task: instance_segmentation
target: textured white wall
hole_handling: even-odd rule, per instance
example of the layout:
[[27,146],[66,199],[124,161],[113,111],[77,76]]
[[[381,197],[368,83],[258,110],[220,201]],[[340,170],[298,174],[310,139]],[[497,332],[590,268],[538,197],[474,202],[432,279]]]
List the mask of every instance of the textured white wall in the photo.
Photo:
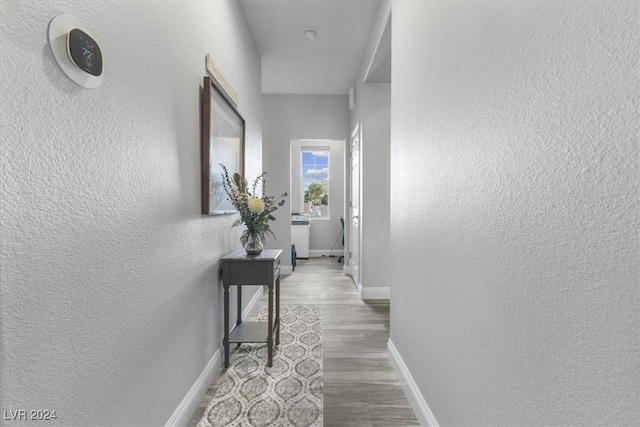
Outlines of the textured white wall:
[[[364,82],[367,73],[390,16],[391,0],[381,0],[378,5],[355,82],[355,107],[351,112],[351,131],[360,124],[361,142],[360,150],[361,186],[362,201],[360,208],[360,246],[361,260],[359,281],[362,286],[378,288],[391,287],[393,282],[388,263],[390,258],[390,232],[389,228],[390,216],[389,210],[390,196],[390,85],[386,83],[369,84]],[[345,245],[349,246],[349,227],[346,228]],[[350,265],[349,252],[345,253],[345,265]],[[347,176],[347,188],[351,189],[350,176]],[[350,171],[350,163],[346,169]]]
[[427,2],[396,1],[393,6],[391,197],[392,292],[391,337],[441,425],[636,425],[640,419],[640,345],[638,149],[638,121],[640,36],[638,30],[640,2]]
[[[263,164],[268,173],[269,183],[268,187],[278,192],[289,191],[291,175],[291,140],[308,139],[348,140],[349,132],[349,120],[348,97],[344,95],[273,95],[263,95]],[[311,249],[326,250],[330,249],[341,229],[337,216],[344,210],[344,206],[336,206],[336,210],[332,210],[332,221],[312,221],[312,231]],[[289,209],[277,211],[277,219],[272,228],[278,240],[268,242],[269,247],[282,249],[286,252],[282,261],[290,266],[290,251],[291,239],[290,220],[291,204],[288,203]],[[343,193],[343,183],[335,182],[336,187]],[[342,201],[342,196],[338,195]]]
[[362,199],[360,216],[362,265],[360,267],[360,282],[363,287],[385,288],[393,286],[392,274],[389,268],[390,250],[390,114],[390,84],[364,84],[359,87],[359,98],[362,115],[361,119],[362,133],[360,152]]
[[[0,403],[2,410],[56,410],[58,419],[50,425],[78,426],[95,425],[164,425],[221,343],[221,293],[217,282],[218,258],[239,246],[239,229],[229,229],[234,217],[200,216],[199,87],[202,83],[205,55],[210,52],[240,95],[240,111],[247,123],[247,172],[253,175],[261,170],[261,95],[260,60],[237,1],[165,2],[4,1],[0,4],[2,129],[1,162],[1,273],[0,318],[2,325],[2,355]],[[89,91],[74,84],[58,68],[47,44],[47,25],[54,15],[71,14],[86,24],[100,39],[105,62],[105,79],[100,87]]]

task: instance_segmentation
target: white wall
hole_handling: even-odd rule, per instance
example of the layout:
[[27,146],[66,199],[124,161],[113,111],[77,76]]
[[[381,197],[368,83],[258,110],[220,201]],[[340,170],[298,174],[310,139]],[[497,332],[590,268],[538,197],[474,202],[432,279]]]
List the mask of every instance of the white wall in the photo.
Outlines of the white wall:
[[[219,257],[239,246],[239,229],[230,230],[233,216],[211,217],[200,215],[199,87],[203,83],[205,55],[210,52],[240,96],[240,111],[247,123],[247,173],[254,175],[261,170],[261,91],[260,60],[238,2],[154,2],[12,1],[0,5],[2,130],[0,181],[1,197],[1,286],[2,360],[0,406],[3,410],[57,410],[57,420],[48,425],[80,426],[85,425],[163,425],[176,409],[220,345],[222,340],[221,293],[217,278]],[[86,24],[100,40],[105,62],[105,79],[99,88],[88,90],[76,85],[59,70],[47,44],[47,24],[58,14],[71,14]]]
[[[375,298],[388,299],[389,289],[393,281],[389,267],[390,253],[390,169],[390,97],[391,83],[364,83],[378,49],[391,13],[391,1],[381,0],[378,6],[359,69],[355,84],[355,107],[351,113],[351,126],[353,130],[359,123],[361,132],[360,157],[361,179],[360,232],[360,246],[361,260],[359,281],[362,288],[372,288],[382,292],[375,293],[367,292],[362,293],[363,298]],[[345,258],[346,266],[350,263],[348,252]]]
[[638,29],[640,2],[420,2],[398,1],[393,4],[391,195],[392,294],[391,337],[440,425],[636,425],[640,417],[640,313],[639,276],[638,119],[640,39]]
[[354,82],[355,94],[355,103],[354,108],[351,112],[350,123],[350,129],[353,130],[357,125],[362,115],[362,108],[363,104],[361,94],[361,87],[364,83],[365,78],[375,56],[391,15],[392,5],[392,0],[379,0],[379,1],[367,40],[356,78]]
[[389,269],[390,251],[390,84],[366,84],[360,85],[359,94],[362,116],[361,122],[362,136],[360,151],[362,198],[360,221],[362,230],[361,245],[362,260],[360,280],[363,288],[391,288],[393,275]]
[[[268,192],[279,192],[289,191],[291,166],[291,141],[301,139],[349,140],[349,124],[348,95],[278,95],[264,94],[263,99],[263,160],[264,168],[268,173]],[[337,216],[344,215],[343,192],[344,171],[341,176],[332,181],[332,192],[335,184],[338,200],[342,204],[331,208],[332,219],[328,221],[312,221],[311,230],[312,235],[311,250],[329,250],[341,232],[341,226]],[[293,209],[291,203],[286,203],[289,208],[276,211],[276,220],[272,227],[277,239],[268,241],[268,247],[284,249],[283,264],[290,265],[290,247],[291,236],[289,212]],[[337,248],[341,247],[340,241]]]

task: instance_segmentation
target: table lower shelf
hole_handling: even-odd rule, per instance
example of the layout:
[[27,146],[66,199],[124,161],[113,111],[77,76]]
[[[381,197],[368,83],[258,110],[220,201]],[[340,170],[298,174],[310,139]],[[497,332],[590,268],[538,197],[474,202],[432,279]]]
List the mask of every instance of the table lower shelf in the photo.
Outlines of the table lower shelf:
[[[268,326],[268,322],[244,322],[238,326],[236,326],[229,336],[229,343],[267,343]],[[274,327],[274,335],[278,326],[277,321]]]

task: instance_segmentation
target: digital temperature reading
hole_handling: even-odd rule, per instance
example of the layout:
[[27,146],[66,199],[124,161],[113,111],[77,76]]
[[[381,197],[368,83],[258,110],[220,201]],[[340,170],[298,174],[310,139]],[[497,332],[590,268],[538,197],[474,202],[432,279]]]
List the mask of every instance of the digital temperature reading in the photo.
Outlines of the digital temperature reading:
[[75,83],[84,88],[97,88],[103,80],[105,73],[104,55],[101,51],[96,35],[77,19],[69,15],[59,15],[50,20],[47,30],[48,41],[52,54],[63,73]]
[[96,41],[91,36],[76,27],[67,34],[67,54],[72,63],[82,70],[94,76],[100,76],[102,73],[102,56],[101,51]]

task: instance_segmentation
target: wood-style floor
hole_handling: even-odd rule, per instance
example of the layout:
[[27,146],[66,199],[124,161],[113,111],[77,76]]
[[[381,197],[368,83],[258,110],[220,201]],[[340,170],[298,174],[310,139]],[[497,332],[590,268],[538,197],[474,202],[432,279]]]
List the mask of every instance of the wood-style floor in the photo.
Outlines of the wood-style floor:
[[[405,395],[403,388],[389,361],[386,348],[389,335],[389,302],[362,301],[350,277],[343,275],[342,264],[337,262],[337,258],[314,258],[309,260],[299,260],[293,275],[283,277],[281,281],[281,305],[307,304],[320,306],[322,315],[322,325],[324,377],[324,426],[359,427],[419,425]],[[218,386],[219,379],[210,388],[190,422],[189,427],[196,426]],[[259,305],[266,305],[266,294]]]

